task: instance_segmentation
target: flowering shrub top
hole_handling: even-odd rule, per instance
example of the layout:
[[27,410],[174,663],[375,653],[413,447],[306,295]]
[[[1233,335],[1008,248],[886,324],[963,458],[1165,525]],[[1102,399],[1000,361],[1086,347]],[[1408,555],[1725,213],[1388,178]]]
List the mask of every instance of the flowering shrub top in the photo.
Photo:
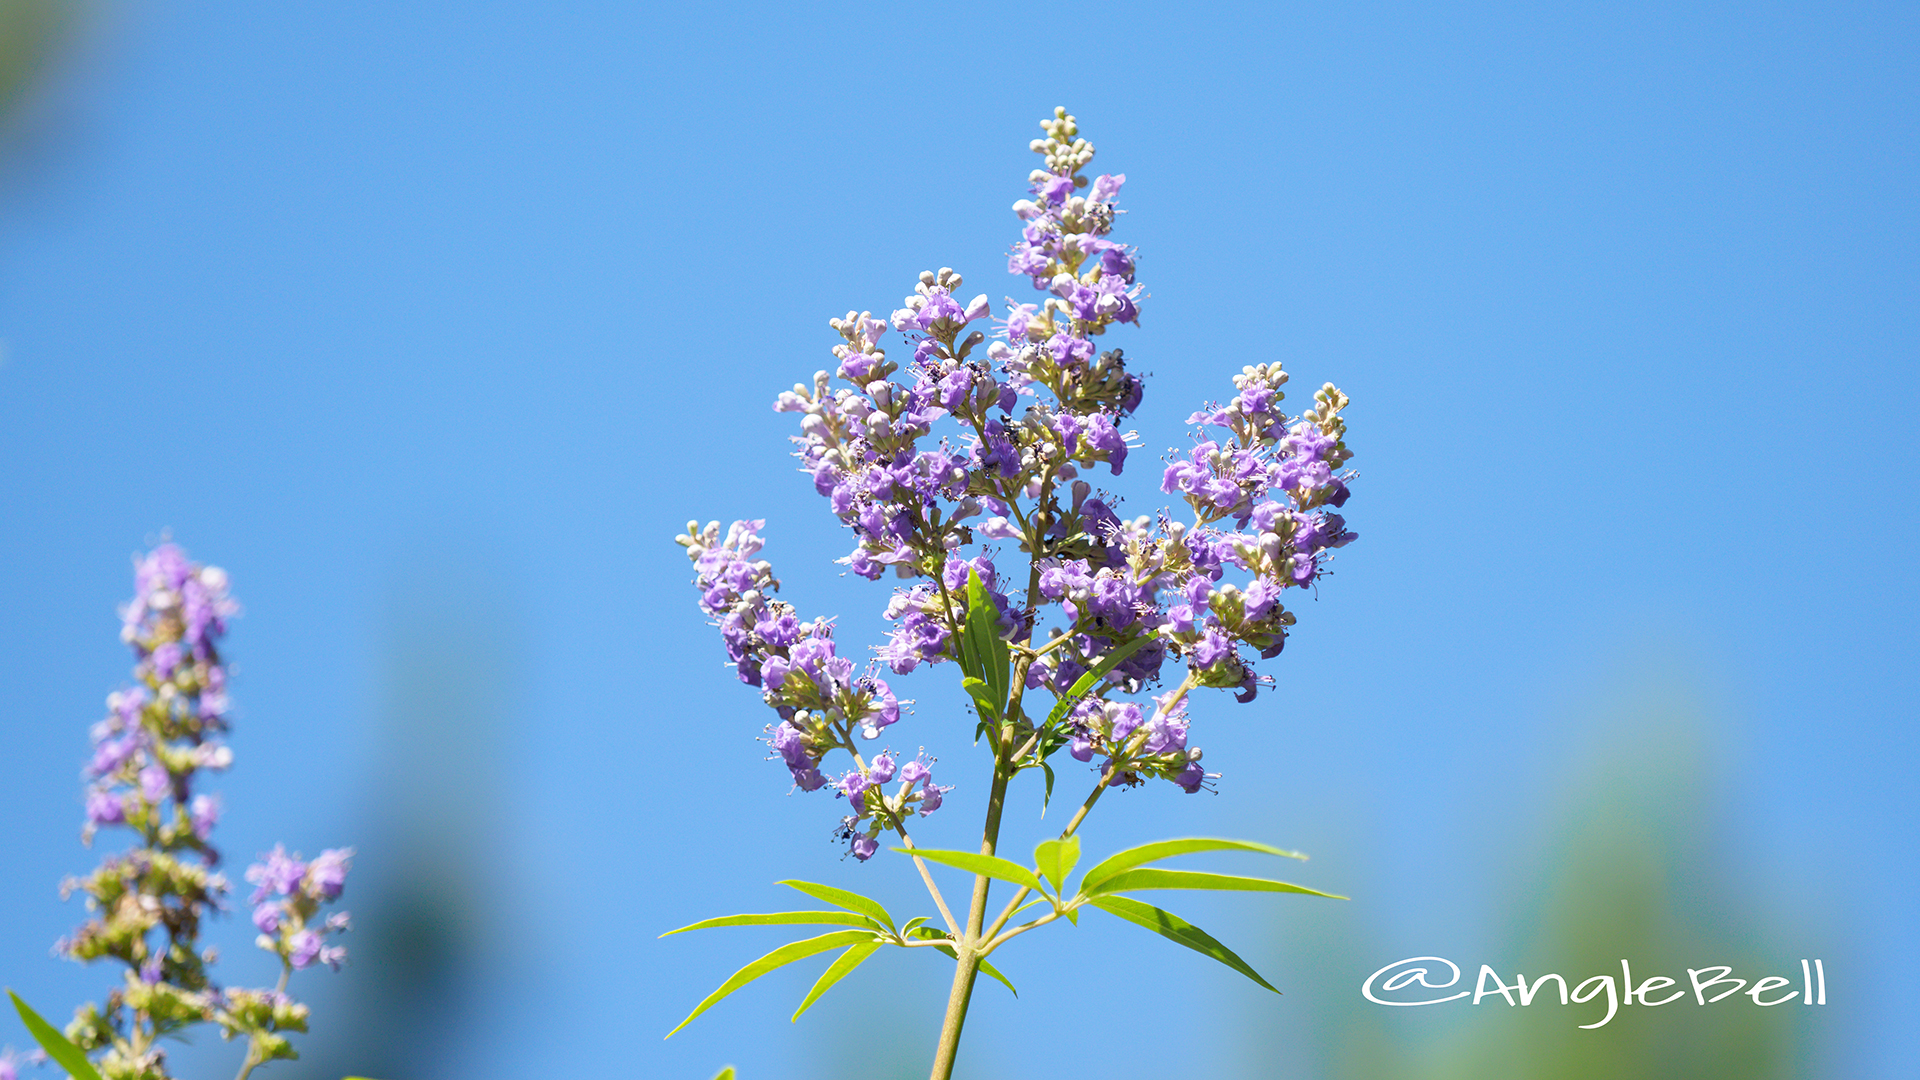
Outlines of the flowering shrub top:
[[218,987],[208,974],[217,952],[197,945],[201,923],[229,895],[230,881],[214,869],[221,857],[210,839],[222,811],[219,796],[199,790],[200,773],[229,768],[227,670],[217,645],[239,608],[229,593],[227,575],[217,567],[195,565],[178,546],[166,542],[136,561],[136,596],[122,608],[122,638],[135,653],[134,685],[108,695],[108,716],[93,726],[83,836],[90,844],[100,828],[121,827],[134,832],[134,847],[106,858],[90,875],[63,883],[63,894],[83,893],[91,917],[55,950],[77,961],[116,960],[127,966],[122,985],[109,993],[105,1007],[90,1003],[79,1010],[64,1036],[78,1052],[101,1051],[97,1072],[108,1080],[165,1080],[166,1055],[158,1040],[203,1022],[215,1023],[225,1038],[245,1037],[249,1046],[240,1077],[266,1061],[297,1056],[284,1033],[305,1031],[309,1010],[286,994],[287,974],[319,962],[338,970],[347,954],[329,939],[350,926],[345,911],[321,917],[320,910],[341,895],[353,851],[336,848],[306,863],[279,847],[247,870],[258,945],[281,959],[282,976],[273,990]]

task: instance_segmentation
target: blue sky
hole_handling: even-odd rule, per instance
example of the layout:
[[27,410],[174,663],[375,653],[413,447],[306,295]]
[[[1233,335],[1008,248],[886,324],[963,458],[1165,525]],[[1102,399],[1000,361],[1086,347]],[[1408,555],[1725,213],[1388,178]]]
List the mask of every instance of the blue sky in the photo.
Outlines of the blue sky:
[[[1126,183],[1122,234],[1142,249],[1143,327],[1116,341],[1152,377],[1137,424],[1148,452],[1182,443],[1182,418],[1247,362],[1284,360],[1300,388],[1333,379],[1352,395],[1356,543],[1303,611],[1271,695],[1196,710],[1221,794],[1131,793],[1088,843],[1225,832],[1312,850],[1303,881],[1350,895],[1368,947],[1277,1003],[1127,928],[1082,926],[1007,959],[1024,999],[983,1001],[961,1052],[965,1076],[1041,1076],[1020,1040],[1040,1016],[1087,1069],[1130,1077],[1203,1062],[1261,1077],[1308,1065],[1241,1061],[1235,1031],[1309,999],[1352,999],[1372,957],[1513,950],[1508,913],[1549,867],[1571,790],[1604,767],[1649,774],[1671,760],[1644,700],[1688,700],[1696,828],[1759,953],[1785,967],[1817,949],[1846,991],[1806,1036],[1820,1075],[1889,1076],[1916,1051],[1899,980],[1920,956],[1912,915],[1915,655],[1916,19],[1903,5],[1217,7],[1200,14],[1129,4],[924,11],[861,6],[685,8],[210,4],[100,7],[9,122],[0,169],[0,541],[7,829],[0,843],[0,973],[50,1013],[101,989],[106,975],[49,961],[45,947],[81,917],[54,889],[92,857],[76,844],[85,727],[126,670],[112,609],[130,592],[128,555],[165,531],[231,573],[247,614],[234,628],[237,766],[226,781],[229,851],[357,844],[368,898],[402,892],[419,852],[441,850],[471,897],[460,998],[419,1077],[619,1069],[654,1076],[839,1076],[849,1054],[920,1062],[936,1028],[944,978],[900,962],[787,1025],[804,977],[770,978],[661,1044],[688,1006],[771,940],[653,938],[699,916],[785,903],[773,879],[808,876],[914,903],[901,867],[839,861],[829,804],[795,795],[753,740],[769,715],[722,667],[669,537],[689,519],[762,517],[788,600],[872,638],[888,588],[837,575],[846,539],[791,462],[773,395],[828,363],[828,316],[895,306],[921,269],[953,265],[981,292],[1025,296],[1001,270],[1040,117],[1064,103]],[[924,840],[964,847],[984,785],[945,668],[909,678],[913,732],[961,785]],[[1192,909],[1208,928],[1287,926],[1302,905],[1220,902]],[[316,993],[314,1048],[353,1036],[327,1023],[380,961],[371,955]],[[1120,1047],[1096,1033],[1146,1000],[1166,1038]],[[1118,488],[1135,514],[1160,505],[1144,464]],[[249,979],[245,928],[228,919],[230,978]],[[1029,805],[1012,842],[1044,835]]]

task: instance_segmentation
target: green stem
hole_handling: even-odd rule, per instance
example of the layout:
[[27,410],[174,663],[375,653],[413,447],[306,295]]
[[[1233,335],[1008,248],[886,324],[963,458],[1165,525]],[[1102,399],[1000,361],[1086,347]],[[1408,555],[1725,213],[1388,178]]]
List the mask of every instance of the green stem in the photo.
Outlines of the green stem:
[[[955,942],[956,962],[955,975],[931,1073],[931,1080],[950,1080],[972,991],[983,955],[981,951],[990,879],[983,875],[976,875],[965,934]],[[983,832],[981,854],[993,855],[996,846],[1010,770],[1007,765],[1005,740],[1004,736],[995,740],[996,754],[994,777]],[[1002,727],[1009,736],[1012,728],[1009,723]]]

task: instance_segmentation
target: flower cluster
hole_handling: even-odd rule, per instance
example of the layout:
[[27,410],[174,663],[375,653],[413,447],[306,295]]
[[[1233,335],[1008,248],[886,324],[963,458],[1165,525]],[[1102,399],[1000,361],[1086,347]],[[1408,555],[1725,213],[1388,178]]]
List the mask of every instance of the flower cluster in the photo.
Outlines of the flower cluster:
[[[855,801],[852,822],[871,816],[860,796],[868,787],[892,780],[892,758],[883,753],[864,766],[853,737],[871,741],[899,720],[903,703],[873,671],[857,671],[852,659],[838,655],[831,622],[823,618],[803,623],[790,605],[771,597],[779,586],[767,561],[754,559],[763,546],[760,521],[735,522],[722,539],[718,523],[688,522],[687,533],[678,539],[695,565],[701,606],[720,629],[730,659],[742,681],[761,688],[764,701],[782,718],[768,733],[767,742],[787,766],[796,785],[809,792],[829,784],[819,765],[828,752],[843,748],[853,757],[857,771],[834,786],[837,792]],[[931,784],[926,762],[908,763],[901,777],[914,776],[892,799],[874,802],[873,809],[904,813],[911,803],[927,814],[940,805],[940,789]],[[887,762],[883,778],[870,778],[882,761]]]
[[351,929],[348,912],[333,912],[316,926],[315,918],[320,908],[341,896],[353,851],[349,849],[328,849],[310,862],[303,862],[297,854],[290,856],[278,845],[245,872],[245,881],[257,886],[249,901],[254,905],[252,920],[259,932],[258,946],[281,957],[288,969],[303,969],[318,961],[338,972],[346,957],[345,947],[325,944],[329,934]]
[[[1139,438],[1121,425],[1142,405],[1143,384],[1120,349],[1097,349],[1095,338],[1139,319],[1138,251],[1113,238],[1124,174],[1085,175],[1096,153],[1065,109],[1056,109],[1031,148],[1044,159],[1012,210],[1022,224],[1007,267],[1045,295],[1032,303],[1009,300],[993,341],[974,325],[990,313],[985,294],[962,301],[962,276],[948,268],[924,272],[889,320],[861,310],[833,320],[835,367],[777,397],[774,410],[800,414],[797,459],[833,512],[855,535],[855,549],[839,562],[869,580],[889,568],[910,581],[885,606],[893,627],[877,658],[896,675],[962,658],[969,578],[978,576],[1017,677],[1004,719],[1028,769],[1062,746],[1081,762],[1099,755],[1106,784],[1132,784],[1149,775],[1197,792],[1206,780],[1199,748],[1188,745],[1187,693],[1194,687],[1232,688],[1247,702],[1264,682],[1253,661],[1278,655],[1295,618],[1280,601],[1286,588],[1311,586],[1325,573],[1333,551],[1355,539],[1336,510],[1349,498],[1343,393],[1328,383],[1299,418],[1282,412],[1286,374],[1278,363],[1249,364],[1235,379],[1233,400],[1192,414],[1196,446],[1167,460],[1161,490],[1184,498],[1193,520],[1177,522],[1168,512],[1125,520],[1082,473],[1121,475]],[[784,719],[770,740],[804,789],[828,784],[818,762],[858,724],[872,738],[891,693],[878,678],[853,679],[851,660],[836,656],[827,622],[801,623],[768,595],[775,584],[757,552],[759,522],[737,522],[722,544],[716,523],[679,539],[696,561],[703,609],[716,619],[741,679],[762,689]],[[887,818],[906,808],[870,793],[893,778],[893,758],[884,754],[834,783],[856,806],[842,830],[862,858]],[[1024,593],[1006,588],[992,551],[972,553],[969,546],[997,540],[1029,557]],[[1063,715],[1037,723],[1018,706],[1022,691],[1043,688],[1067,700]],[[1180,685],[1140,704],[1109,699],[1157,684],[1170,657],[1186,668]],[[890,330],[900,334],[912,359],[897,364],[880,344]],[[938,790],[923,780],[911,797],[938,806]],[[1036,634],[1054,604],[1060,621]]]
[[136,596],[121,609],[122,638],[136,653],[135,685],[108,696],[108,716],[92,728],[93,754],[86,771],[92,782],[86,798],[87,835],[102,825],[128,825],[140,833],[148,846],[170,851],[193,849],[212,864],[218,855],[207,842],[221,811],[217,796],[192,791],[198,770],[223,770],[231,764],[232,752],[218,738],[227,728],[226,670],[216,644],[238,607],[229,594],[226,574],[217,567],[195,567],[178,546],[164,542],[135,564]]
[[[285,978],[272,992],[221,988],[207,974],[217,952],[196,945],[203,917],[221,907],[230,882],[213,869],[220,857],[209,839],[221,813],[218,796],[196,790],[199,770],[228,768],[233,754],[220,738],[228,729],[227,673],[217,644],[238,609],[220,568],[193,564],[178,546],[165,542],[136,562],[134,599],[122,608],[122,638],[133,648],[135,685],[108,696],[108,716],[93,727],[83,836],[90,843],[100,828],[118,826],[135,832],[137,846],[106,858],[90,875],[63,883],[63,895],[82,892],[93,916],[55,949],[78,962],[115,959],[127,966],[123,985],[110,993],[104,1009],[91,1003],[79,1009],[66,1035],[85,1051],[106,1050],[97,1063],[105,1080],[165,1080],[165,1053],[156,1040],[201,1022],[218,1024],[224,1037],[248,1040],[247,1071],[265,1061],[296,1056],[283,1032],[305,1030],[307,1010],[284,994]],[[340,895],[349,852],[336,851],[301,867],[298,892],[280,905],[288,932],[264,946],[282,956],[285,972],[320,960],[338,969],[345,950],[323,945],[324,931],[307,927],[319,901]],[[344,916],[325,924],[326,930],[345,929]],[[266,867],[286,862],[278,848]],[[255,866],[247,880],[271,871]]]

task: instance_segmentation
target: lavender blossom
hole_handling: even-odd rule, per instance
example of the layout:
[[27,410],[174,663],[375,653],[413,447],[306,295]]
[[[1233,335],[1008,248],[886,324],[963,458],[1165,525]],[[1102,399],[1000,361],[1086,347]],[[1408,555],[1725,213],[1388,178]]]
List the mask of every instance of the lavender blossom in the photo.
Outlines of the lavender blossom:
[[[78,962],[118,959],[127,970],[104,1010],[90,1003],[79,1010],[66,1033],[82,1050],[95,1053],[103,1076],[165,1080],[165,1055],[154,1038],[197,1023],[215,1022],[227,1037],[245,1036],[249,1051],[241,1076],[266,1061],[294,1056],[284,1031],[306,1031],[306,1009],[280,991],[219,990],[207,975],[215,951],[196,947],[202,918],[221,907],[231,885],[215,868],[220,855],[209,841],[222,813],[218,795],[195,791],[203,771],[229,768],[227,672],[219,644],[238,608],[223,570],[194,564],[177,545],[165,542],[135,561],[135,597],[121,608],[121,638],[133,649],[135,685],[107,696],[107,716],[92,727],[93,751],[87,764],[84,839],[91,843],[100,828],[121,827],[134,832],[135,847],[105,859],[93,873],[63,884],[63,893],[84,892],[94,916],[55,948]],[[252,922],[290,970],[319,961],[337,966],[344,953],[324,943],[328,930],[307,928],[319,905],[340,895],[350,850],[329,851],[309,865],[277,848],[267,861],[248,870],[245,878],[256,885]]]

